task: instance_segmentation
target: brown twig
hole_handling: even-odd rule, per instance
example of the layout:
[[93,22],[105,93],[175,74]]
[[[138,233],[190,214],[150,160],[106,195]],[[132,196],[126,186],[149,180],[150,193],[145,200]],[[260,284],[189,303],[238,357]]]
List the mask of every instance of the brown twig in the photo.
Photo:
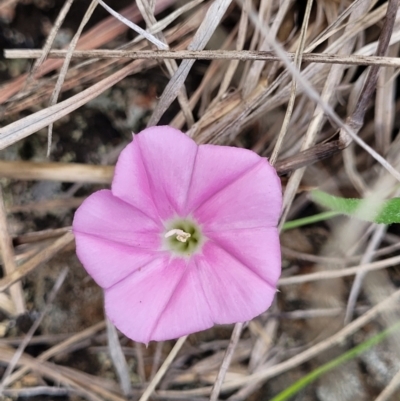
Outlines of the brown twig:
[[[377,65],[372,65],[370,68],[364,85],[358,101],[352,115],[347,118],[346,122],[356,134],[359,131],[363,124],[368,105],[376,89],[376,85],[378,80],[378,75],[381,67]],[[399,4],[399,0],[389,0],[385,19],[378,42],[378,46],[375,55],[377,57],[383,57],[387,52],[395,21]],[[349,140],[343,130],[341,130],[341,140],[347,143]]]

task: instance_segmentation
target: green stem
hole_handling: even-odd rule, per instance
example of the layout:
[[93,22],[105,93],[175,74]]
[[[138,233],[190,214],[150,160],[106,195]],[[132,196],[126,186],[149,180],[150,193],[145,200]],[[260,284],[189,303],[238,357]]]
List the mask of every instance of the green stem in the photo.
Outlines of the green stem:
[[286,222],[283,226],[282,229],[283,231],[315,223],[321,221],[327,220],[342,214],[342,213],[334,211],[328,211],[311,216],[294,220]]
[[366,351],[383,340],[394,331],[400,329],[400,322],[396,323],[396,324],[367,340],[336,358],[316,369],[294,383],[288,388],[281,392],[269,401],[285,401],[292,397],[305,387],[320,377],[320,376]]

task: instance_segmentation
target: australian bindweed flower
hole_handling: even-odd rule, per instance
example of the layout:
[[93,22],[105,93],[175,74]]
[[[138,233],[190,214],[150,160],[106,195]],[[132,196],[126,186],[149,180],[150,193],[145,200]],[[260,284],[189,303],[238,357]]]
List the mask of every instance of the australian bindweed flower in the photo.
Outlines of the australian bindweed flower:
[[198,145],[186,135],[171,127],[164,126],[149,128],[134,136],[133,140],[122,152],[117,163],[111,190],[101,190],[91,195],[76,212],[73,224],[78,256],[86,270],[105,291],[105,307],[107,315],[120,331],[133,340],[145,343],[150,341],[171,339],[209,328],[215,324],[227,324],[246,321],[262,313],[270,306],[276,292],[276,286],[281,270],[281,258],[277,224],[281,209],[281,185],[275,170],[265,159],[248,150],[224,146]]

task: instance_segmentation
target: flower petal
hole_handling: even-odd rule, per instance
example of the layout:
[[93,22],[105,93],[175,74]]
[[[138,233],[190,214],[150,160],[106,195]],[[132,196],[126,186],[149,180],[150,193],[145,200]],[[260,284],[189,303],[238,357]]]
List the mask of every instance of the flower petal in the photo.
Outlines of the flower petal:
[[144,267],[160,255],[153,251],[145,250],[135,247],[113,242],[102,238],[89,235],[82,233],[76,234],[76,251],[79,259],[85,268],[85,270],[89,273],[99,286],[106,289],[114,285],[135,271]]
[[144,214],[135,208],[114,196],[109,190],[103,190],[95,193],[86,199],[76,212],[73,221],[73,230],[76,235],[83,233],[102,238],[115,242],[147,249],[155,251],[161,249],[161,234],[163,227],[160,223],[156,223]]
[[113,196],[111,191],[103,190],[91,195],[80,207],[75,214],[73,225],[73,229],[76,241],[76,250],[78,257],[88,272],[101,287],[108,288],[134,271],[144,266],[159,255],[162,244],[160,233],[160,226],[133,207]]
[[266,227],[274,227],[277,225],[281,209],[282,198],[280,181],[275,170],[269,164],[266,159],[260,159],[259,162],[248,170],[239,175],[237,179],[217,192],[194,211],[193,216],[203,227],[204,232],[213,231],[221,231],[235,229]]
[[265,311],[271,304],[274,298],[276,291],[269,283],[265,281],[257,274],[230,255],[211,241],[208,241],[204,246],[203,251],[203,255],[194,255],[203,286],[205,294],[210,305],[212,305],[211,312],[214,323],[219,324],[227,324],[247,321],[257,316]]
[[[181,259],[170,260],[168,255],[156,259],[143,269],[137,271],[112,287],[105,291],[105,305],[107,315],[117,328],[127,336],[135,341],[146,343],[154,339],[152,334],[169,302],[180,282],[186,270],[186,263]],[[173,333],[177,330],[164,319],[163,328],[163,338],[174,338]],[[181,325],[186,324],[182,320]]]
[[115,169],[111,190],[114,195],[135,207],[152,218],[158,218],[158,212],[154,203],[153,198],[144,164],[143,163],[142,156],[137,141],[138,135],[134,137],[133,141],[124,148],[119,156]]
[[259,276],[266,282],[270,284],[272,288],[276,288],[277,283],[281,273],[281,254],[278,229],[274,227],[266,228],[242,229],[226,231],[216,231],[207,233],[207,237],[249,269]]
[[[145,211],[150,203],[155,205],[160,216],[164,219],[172,218],[176,215],[181,215],[185,205],[193,168],[198,147],[193,140],[178,130],[171,127],[163,126],[149,128],[135,136],[133,141],[122,153],[117,164],[112,190],[115,195],[121,198]],[[153,213],[151,208],[149,213]]]
[[189,214],[219,191],[238,179],[242,175],[257,164],[260,160],[260,156],[253,152],[246,149],[209,145],[208,144],[199,146],[191,183],[187,198],[186,213]]
[[[214,323],[212,319],[211,308],[209,304],[200,279],[197,266],[196,266],[193,258],[189,262],[184,274],[175,289],[174,292],[159,319],[152,334],[152,339],[158,341],[162,341],[175,338],[212,327]],[[176,259],[173,263],[182,263],[182,260]]]

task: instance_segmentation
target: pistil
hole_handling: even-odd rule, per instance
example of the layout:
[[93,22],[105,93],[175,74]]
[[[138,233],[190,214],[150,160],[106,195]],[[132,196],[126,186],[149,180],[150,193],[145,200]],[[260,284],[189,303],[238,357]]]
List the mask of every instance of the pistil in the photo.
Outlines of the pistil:
[[180,229],[172,229],[165,234],[165,238],[172,237],[170,236],[176,235],[176,239],[181,242],[184,243],[188,242],[187,241],[191,236],[191,234],[184,231]]

